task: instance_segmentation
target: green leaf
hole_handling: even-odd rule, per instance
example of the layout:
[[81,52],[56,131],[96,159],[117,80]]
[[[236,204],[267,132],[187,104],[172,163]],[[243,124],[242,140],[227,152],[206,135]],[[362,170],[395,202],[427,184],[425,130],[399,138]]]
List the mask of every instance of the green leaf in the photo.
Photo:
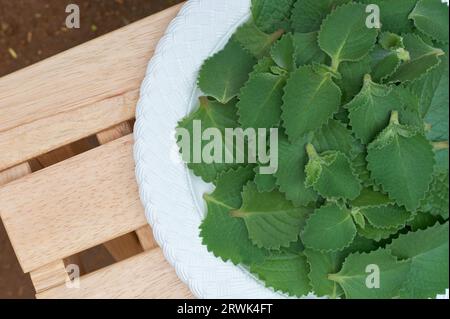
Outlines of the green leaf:
[[394,203],[394,201],[390,199],[387,195],[380,192],[376,191],[371,188],[364,188],[361,192],[359,196],[350,203],[354,207],[364,208],[368,208],[384,206],[389,205]]
[[432,0],[419,0],[416,6],[412,12],[409,16],[409,18],[414,20],[415,26],[421,31],[436,40],[447,43],[449,42],[449,22],[448,5],[440,1]]
[[373,70],[371,74],[375,82],[382,82],[394,73],[398,69],[401,64],[401,60],[398,55],[398,52],[386,50],[377,45],[371,53],[371,57],[372,61],[371,69]]
[[288,30],[290,28],[290,24],[289,19],[291,14],[291,10],[295,0],[252,0],[252,16],[255,23],[259,28],[265,32],[273,32],[280,29]]
[[414,219],[408,222],[408,226],[410,227],[413,232],[420,230],[426,229],[435,225],[440,221],[440,218],[429,213],[419,212],[418,211],[415,215]]
[[241,44],[243,48],[253,55],[258,58],[268,55],[272,46],[283,34],[283,30],[278,30],[270,34],[264,33],[251,21],[246,23],[239,27],[233,36],[235,40]]
[[292,34],[288,33],[281,38],[277,43],[275,43],[271,50],[271,56],[277,65],[285,70],[292,71],[295,65],[294,56],[294,52],[295,48],[294,47],[293,38]]
[[441,49],[432,47],[424,42],[420,37],[414,34],[407,34],[403,37],[406,50],[410,53],[410,59],[398,67],[396,71],[387,79],[391,82],[405,82],[418,80],[425,74],[439,65],[440,61],[439,57],[445,54]]
[[226,103],[238,95],[240,89],[248,79],[250,72],[257,61],[248,53],[235,41],[231,40],[222,51],[217,53],[205,61],[200,71],[198,82],[199,87],[205,95],[213,97],[221,103]]
[[359,93],[362,88],[364,80],[364,76],[371,73],[371,62],[370,55],[369,55],[359,61],[355,62],[344,62],[340,64],[339,69],[342,79],[337,81],[337,82],[343,93],[343,102],[347,103],[353,99],[357,93]]
[[359,235],[365,238],[378,242],[382,240],[387,239],[396,234],[404,227],[382,228],[378,228],[374,226],[367,222],[364,228],[358,226],[357,229]]
[[377,228],[387,229],[391,229],[407,225],[405,224],[414,216],[409,212],[404,209],[404,208],[393,205],[385,205],[387,206],[372,207],[362,208],[357,210],[369,221],[369,223],[373,226]]
[[422,202],[421,210],[424,212],[429,212],[433,215],[440,216],[445,219],[449,218],[449,171],[439,171],[434,174],[433,181],[427,194],[425,198]]
[[279,76],[267,73],[262,73],[252,76],[250,79],[242,89],[240,96],[240,100],[237,104],[239,118],[239,122],[244,129],[249,128],[259,129],[260,128],[265,128],[269,129],[278,125],[280,120],[283,91],[285,83],[285,79],[283,76]]
[[326,198],[347,199],[355,199],[360,193],[362,188],[359,180],[353,171],[349,160],[343,153],[336,151],[328,151],[318,155],[312,144],[308,144],[307,149],[309,157],[309,161],[305,169],[307,177],[305,183],[307,187],[312,187],[322,196]]
[[334,252],[324,253],[314,250],[308,249],[303,252],[307,258],[308,263],[310,267],[310,272],[308,276],[312,286],[314,294],[319,297],[324,297],[337,298],[343,295],[343,290],[337,283],[328,279],[328,275],[338,272],[340,269],[345,257],[342,252]]
[[374,4],[379,6],[381,15],[380,17],[383,31],[388,31],[393,33],[402,34],[412,32],[414,26],[412,21],[408,19],[409,15],[415,7],[417,0],[363,0],[362,2],[366,4]]
[[383,49],[391,51],[391,50],[395,50],[400,48],[404,48],[403,39],[402,37],[394,33],[388,32],[384,32],[380,34],[378,42]]
[[295,4],[292,13],[292,26],[295,32],[307,33],[317,31],[319,30],[323,20],[338,6],[348,2],[351,0],[298,0]]
[[301,239],[306,247],[312,249],[326,252],[333,251],[338,251],[342,250],[351,244],[356,235],[356,228],[353,222],[350,210],[349,210],[334,203],[330,203],[318,209],[308,218],[306,225],[301,235]]
[[321,128],[314,132],[314,136],[311,143],[313,144],[316,149],[317,153],[322,153],[326,151],[336,150],[344,153],[347,157],[352,158],[355,156],[356,150],[356,142],[349,129],[345,125],[340,122],[336,120],[332,119],[325,125],[321,127]]
[[404,205],[409,211],[415,211],[420,205],[421,200],[424,198],[432,179],[433,169],[435,163],[433,150],[431,145],[425,137],[414,129],[410,127],[403,126],[398,123],[397,113],[393,112],[391,123],[368,148],[368,158],[369,168],[375,181],[382,185],[383,190],[400,205]]
[[305,223],[307,217],[312,210],[304,207],[300,208],[295,206],[285,198],[283,194],[277,191],[259,193],[255,184],[249,183],[244,189],[242,194],[243,200],[243,204],[241,208],[231,212],[231,216],[243,219],[248,229],[249,237],[253,243],[259,247],[269,249],[280,249],[280,247],[288,247],[293,242],[297,241],[301,230]]
[[358,61],[368,54],[375,44],[377,37],[377,30],[373,28],[367,28],[366,23],[367,14],[365,11],[366,6],[362,4],[352,3],[339,7],[324,20],[319,33],[319,46],[329,55],[332,60],[332,69],[337,70],[340,63],[344,61]]
[[306,175],[304,171],[304,168],[308,161],[305,145],[307,144],[306,139],[301,139],[295,143],[291,144],[285,136],[281,135],[279,138],[278,154],[279,160],[278,170],[275,174],[277,184],[281,192],[285,193],[287,199],[292,201],[296,206],[305,206],[317,200],[318,195],[313,189],[305,187],[305,183]]
[[220,257],[225,261],[229,260],[236,264],[242,263],[247,264],[251,264],[263,261],[266,255],[266,251],[253,245],[249,238],[248,232],[244,220],[230,217],[230,211],[238,209],[242,205],[241,192],[245,184],[249,182],[254,176],[252,167],[242,167],[235,170],[231,170],[224,173],[218,178],[216,190],[211,194],[203,195],[207,205],[207,215],[200,227],[201,231],[200,235],[203,240],[203,244],[207,246],[208,251],[212,252],[216,257]]
[[276,189],[277,188],[275,175],[269,174],[261,174],[260,171],[260,166],[255,167],[255,177],[254,181],[259,192],[270,192]]
[[320,127],[326,123],[338,110],[341,98],[341,94],[340,90],[333,82],[330,73],[326,74],[319,74],[315,72],[311,66],[300,67],[300,68],[292,73],[285,88],[285,94],[283,98],[282,113],[282,117],[283,124],[290,141],[295,142],[307,133]]
[[277,291],[280,291],[289,295],[299,297],[306,296],[311,290],[308,276],[309,268],[306,258],[303,254],[295,254],[287,252],[273,252],[264,262],[252,265],[250,271],[258,276],[259,279],[263,281],[266,287],[270,287]]
[[[209,100],[204,97],[200,99],[200,105],[198,109],[179,123],[178,128],[186,129],[189,133],[189,147],[183,147],[184,142],[178,141],[184,161],[188,163],[188,167],[193,171],[195,175],[200,177],[206,182],[214,182],[219,174],[227,169],[238,166],[238,164],[227,164],[223,161],[219,161],[211,163],[206,163],[200,158],[197,159],[194,153],[199,153],[211,142],[207,141],[199,141],[195,140],[194,127],[202,128],[197,134],[202,134],[207,128],[217,128],[223,133],[222,136],[223,141],[220,153],[223,159],[226,153],[234,152],[234,150],[227,148],[224,139],[224,132],[226,128],[234,128],[238,126],[237,120],[236,109],[234,100],[225,105],[218,102]],[[199,144],[198,149],[194,146]]]
[[[340,272],[329,276],[330,279],[337,282],[341,286],[345,293],[346,298],[351,299],[384,299],[399,297],[401,287],[404,281],[409,268],[409,263],[404,261],[398,261],[395,257],[391,255],[389,251],[384,249],[381,249],[367,254],[356,253],[347,257]],[[370,288],[371,278],[372,271],[371,265],[379,268],[379,288]]]
[[318,32],[312,32],[308,33],[296,33],[293,35],[294,51],[294,57],[296,64],[298,67],[309,64],[316,63],[322,64],[326,62],[326,56],[324,52],[320,48],[318,44]]
[[433,227],[402,235],[398,239],[394,239],[392,243],[386,248],[391,250],[392,254],[399,258],[406,260],[410,260],[411,267],[401,291],[402,298],[435,298],[437,294],[443,294],[449,286],[449,229],[448,222],[443,225],[437,224]]
[[367,75],[364,79],[364,84],[360,93],[349,103],[345,106],[349,111],[350,124],[355,135],[365,144],[369,143],[386,127],[389,122],[391,111],[400,108],[400,102],[396,95],[392,93],[392,89],[388,86],[377,84],[372,81],[371,77]]

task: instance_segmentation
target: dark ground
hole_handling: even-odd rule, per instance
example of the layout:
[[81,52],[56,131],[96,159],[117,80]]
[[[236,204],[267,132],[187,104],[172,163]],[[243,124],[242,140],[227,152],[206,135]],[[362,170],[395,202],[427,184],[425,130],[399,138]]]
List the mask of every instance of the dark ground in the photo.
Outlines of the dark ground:
[[[65,50],[121,27],[182,1],[180,0],[0,0],[0,76],[13,72]],[[0,220],[0,298],[34,298],[34,290],[28,276],[22,273]],[[70,2],[79,5],[81,14],[81,29],[65,29],[65,21],[66,17],[65,8]],[[94,268],[100,264],[105,263],[111,258],[103,248],[99,247],[91,251],[84,257],[85,267]]]

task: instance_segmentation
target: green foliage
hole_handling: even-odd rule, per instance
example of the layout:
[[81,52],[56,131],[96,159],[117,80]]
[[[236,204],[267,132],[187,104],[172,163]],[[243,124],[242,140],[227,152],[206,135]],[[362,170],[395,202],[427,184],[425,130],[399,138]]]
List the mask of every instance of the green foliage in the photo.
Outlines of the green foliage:
[[[448,219],[449,215],[448,114],[448,9],[437,0],[252,0],[252,18],[238,28],[224,48],[205,61],[199,72],[198,87],[206,96],[200,98],[200,106],[178,123],[178,127],[186,129],[191,135],[191,144],[203,149],[209,142],[192,140],[196,121],[201,121],[201,133],[216,127],[222,134],[227,129],[279,129],[278,144],[264,149],[279,157],[276,172],[264,175],[261,163],[245,158],[244,163],[193,161],[194,153],[178,140],[181,155],[193,173],[217,188],[204,196],[208,212],[199,229],[202,241],[209,251],[223,260],[244,266],[268,287],[291,296],[300,297],[310,294],[334,298],[432,298],[448,289]],[[381,15],[381,29],[371,29],[366,26],[367,4],[379,5]],[[239,150],[221,141],[220,155],[233,154]],[[378,269],[380,288],[369,289],[368,285],[376,283]]]

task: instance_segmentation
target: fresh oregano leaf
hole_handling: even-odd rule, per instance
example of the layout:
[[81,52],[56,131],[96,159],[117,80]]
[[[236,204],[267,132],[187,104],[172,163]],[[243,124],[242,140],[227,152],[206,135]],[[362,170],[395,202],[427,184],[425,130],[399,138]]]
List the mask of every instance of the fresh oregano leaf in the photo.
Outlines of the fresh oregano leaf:
[[389,122],[391,111],[400,108],[400,102],[390,87],[373,82],[370,76],[366,75],[364,79],[364,84],[360,93],[349,103],[345,106],[349,111],[350,124],[355,135],[365,144],[367,144],[374,140],[377,135],[386,127]]
[[280,291],[289,295],[299,297],[306,296],[311,290],[308,276],[309,268],[306,258],[301,252],[296,254],[283,251],[281,252],[272,252],[262,263],[254,264],[250,267],[250,271],[258,276],[259,279],[263,281],[266,287],[270,287],[277,291]]
[[262,73],[252,76],[242,89],[240,95],[240,100],[237,104],[239,118],[239,122],[244,129],[249,128],[259,129],[260,128],[271,128],[277,126],[280,120],[282,99],[285,82],[285,77],[268,73]]
[[277,191],[259,193],[255,184],[250,183],[244,187],[242,195],[243,199],[243,203],[242,207],[231,212],[231,216],[238,218],[242,218],[245,222],[249,233],[249,237],[256,246],[268,249],[280,249],[280,247],[288,247],[293,242],[297,241],[301,230],[305,223],[307,216],[311,213],[311,209],[302,207],[302,208],[294,206],[291,202],[287,200],[283,194]]
[[253,21],[250,21],[239,27],[233,36],[235,40],[241,44],[244,49],[245,49],[253,55],[258,58],[264,57],[269,54],[270,49],[274,43],[281,37],[284,32],[283,30],[277,30],[271,34],[267,34],[263,32],[255,25]]
[[292,201],[296,206],[305,206],[317,200],[318,194],[311,188],[307,189],[305,185],[306,175],[304,171],[304,168],[308,161],[308,157],[306,153],[306,139],[301,139],[295,143],[291,144],[284,135],[279,136],[279,148],[278,152],[279,160],[279,165],[278,170],[275,174],[277,184],[281,192],[285,193],[287,199]]
[[[219,174],[225,170],[236,166],[239,164],[228,164],[223,161],[224,160],[210,163],[205,163],[198,153],[196,146],[198,142],[200,151],[205,149],[209,142],[205,141],[195,141],[194,127],[198,129],[200,135],[209,128],[215,128],[224,133],[225,128],[234,128],[238,126],[235,103],[235,99],[224,105],[206,98],[202,96],[198,109],[179,123],[178,128],[186,129],[189,133],[189,147],[185,149],[183,143],[179,143],[183,160],[188,163],[188,167],[193,171],[195,175],[200,177],[206,182],[214,182]],[[226,152],[234,152],[234,149],[228,149],[226,144],[223,139],[222,147],[219,154],[223,160]]]
[[412,229],[410,230],[414,232],[418,230],[422,230],[426,229],[435,225],[439,222],[443,222],[440,218],[429,213],[419,212],[417,212],[412,220],[408,222],[408,224],[407,225]]
[[305,169],[306,175],[307,177],[305,183],[307,187],[312,187],[322,196],[326,198],[333,198],[354,199],[359,195],[362,188],[359,180],[353,171],[350,161],[343,153],[336,151],[328,151],[319,155],[312,144],[307,144],[307,152],[309,157],[309,161]]
[[311,143],[313,144],[316,149],[317,153],[322,153],[326,151],[330,151],[335,150],[344,153],[350,160],[356,155],[357,143],[352,135],[351,131],[343,124],[336,120],[332,119],[325,125],[321,127],[321,128],[314,132],[314,136]]
[[377,45],[371,53],[370,52],[372,61],[371,69],[373,70],[371,74],[374,81],[378,83],[381,83],[395,72],[401,64],[401,60],[399,56],[398,52],[384,49]]
[[387,78],[391,82],[405,82],[418,80],[425,74],[439,65],[440,61],[439,57],[446,53],[441,49],[432,47],[424,42],[420,37],[414,34],[406,34],[403,38],[406,50],[409,52],[410,58],[409,60],[399,66],[395,72]]
[[[341,271],[335,274],[329,275],[329,279],[333,280],[341,286],[345,293],[346,298],[352,299],[356,298],[363,299],[380,299],[395,298],[400,296],[400,290],[406,277],[406,275],[410,266],[408,262],[404,261],[398,261],[396,257],[392,256],[388,250],[384,249],[380,249],[369,253],[358,253],[352,254],[346,258]],[[371,282],[370,277],[371,265],[376,266],[379,270],[380,278],[379,287],[375,288],[370,286]]]
[[293,41],[293,37],[291,33],[288,33],[281,38],[271,49],[271,56],[277,65],[285,70],[289,71],[293,70],[295,65],[294,56],[294,52],[295,50]]
[[371,207],[361,208],[357,208],[357,211],[361,213],[368,221],[370,224],[376,228],[389,229],[397,228],[405,225],[413,216],[410,212],[408,212],[405,208],[394,205],[385,205],[387,206]]
[[290,27],[290,23],[289,21],[293,4],[294,4],[295,0],[252,0],[252,16],[255,23],[262,31],[267,32],[273,32],[280,29],[288,30]]
[[226,103],[238,95],[241,88],[248,79],[250,72],[257,61],[235,41],[231,40],[224,49],[205,61],[200,71],[198,82],[199,87],[205,95],[210,96],[222,103]]
[[305,246],[308,248],[325,252],[336,251],[342,250],[351,244],[356,235],[356,228],[352,218],[350,210],[335,203],[330,203],[316,210],[308,219],[301,235],[301,238]]
[[432,179],[433,169],[435,161],[432,146],[422,134],[418,133],[416,129],[398,124],[398,112],[393,112],[389,126],[379,135],[375,141],[370,144],[368,151],[368,158],[369,168],[375,181],[381,185],[384,191],[400,205],[404,205],[409,211],[414,211],[418,208],[428,189]]
[[393,255],[399,258],[410,262],[410,269],[404,282],[401,289],[400,296],[404,298],[435,298],[437,294],[444,294],[449,285],[449,269],[448,265],[449,257],[449,226],[447,221],[444,225],[437,224],[433,227],[402,235],[398,239],[394,239],[392,243],[386,248],[391,251]]
[[285,95],[283,96],[282,115],[283,125],[291,142],[295,142],[301,138],[307,133],[320,127],[328,121],[332,116],[338,110],[341,98],[341,92],[337,85],[333,84],[331,73],[323,74],[316,73],[311,66],[300,67],[300,68],[292,73],[285,88]]
[[317,63],[322,64],[326,62],[326,56],[324,52],[320,48],[318,45],[318,32],[311,32],[309,33],[296,33],[293,35],[294,51],[294,58],[295,62],[298,67],[303,66],[308,64]]
[[351,3],[339,7],[334,11],[324,20],[319,33],[319,45],[330,57],[332,61],[332,68],[337,71],[341,62],[348,61],[356,61],[361,60],[364,56],[368,54],[375,44],[377,36],[377,30],[373,28],[368,28],[366,25],[367,14],[365,10],[366,6],[362,4]]
[[206,202],[208,211],[207,215],[200,227],[201,230],[200,235],[203,240],[203,244],[207,246],[208,250],[225,261],[229,260],[236,264],[243,263],[249,265],[255,263],[262,262],[266,255],[265,251],[253,245],[249,238],[247,229],[244,220],[231,217],[230,212],[237,209],[242,206],[241,191],[245,184],[249,182],[254,176],[252,167],[241,167],[236,170],[232,170],[225,172],[219,176],[216,189],[212,194],[205,194],[204,198]]
[[445,219],[449,219],[449,174],[448,170],[446,171],[439,171],[434,174],[432,183],[430,189],[427,193],[425,198],[422,202],[421,210],[424,212],[428,212],[436,216],[440,216]]
[[341,75],[341,80],[336,81],[341,89],[343,96],[343,102],[347,103],[352,100],[355,96],[362,88],[364,80],[364,76],[371,73],[371,58],[369,54],[368,56],[359,61],[355,62],[344,62],[340,64],[339,68],[339,72]]
[[449,42],[449,22],[448,5],[447,5],[441,1],[431,0],[419,0],[415,8],[409,16],[409,18],[413,20],[416,27],[421,31],[436,40],[447,43]]
[[261,174],[260,170],[260,166],[255,167],[255,177],[254,181],[259,192],[271,192],[277,188],[275,175],[269,174]]
[[319,30],[322,22],[326,17],[329,14],[338,6],[348,2],[351,0],[297,0],[292,11],[292,26],[295,32],[306,33],[317,31]]

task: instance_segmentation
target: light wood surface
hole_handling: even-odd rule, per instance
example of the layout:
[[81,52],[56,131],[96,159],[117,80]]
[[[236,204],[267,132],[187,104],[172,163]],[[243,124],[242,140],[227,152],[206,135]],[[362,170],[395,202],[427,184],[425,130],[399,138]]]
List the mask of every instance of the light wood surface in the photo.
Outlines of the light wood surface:
[[131,136],[127,136],[34,173],[0,188],[0,214],[8,232],[19,261],[24,271],[28,272],[50,263],[131,232],[147,224],[139,198],[134,172],[134,163],[132,153],[133,140]]
[[[134,163],[132,153],[131,121],[134,117],[135,106],[139,96],[139,87],[149,61],[162,34],[182,5],[177,5],[126,27],[0,79],[0,191],[0,214],[23,270],[29,272],[40,298],[192,298],[186,286],[181,283],[155,243],[141,206],[134,174]],[[120,262],[81,277],[81,288],[72,290],[66,286],[67,275],[63,260],[78,260],[77,254],[100,244],[105,244]],[[93,136],[95,142],[85,137]]]
[[139,87],[145,73],[147,64],[167,26],[180,9],[180,4],[154,15],[29,67],[0,79],[0,145],[0,171],[18,164],[38,155],[125,121],[133,117]]
[[80,287],[76,289],[72,288],[67,288],[65,284],[38,294],[37,297],[49,299],[54,298],[133,298],[171,298],[180,299],[193,298],[187,287],[180,283],[173,269],[168,265],[159,249],[154,249],[83,277],[80,279]]

